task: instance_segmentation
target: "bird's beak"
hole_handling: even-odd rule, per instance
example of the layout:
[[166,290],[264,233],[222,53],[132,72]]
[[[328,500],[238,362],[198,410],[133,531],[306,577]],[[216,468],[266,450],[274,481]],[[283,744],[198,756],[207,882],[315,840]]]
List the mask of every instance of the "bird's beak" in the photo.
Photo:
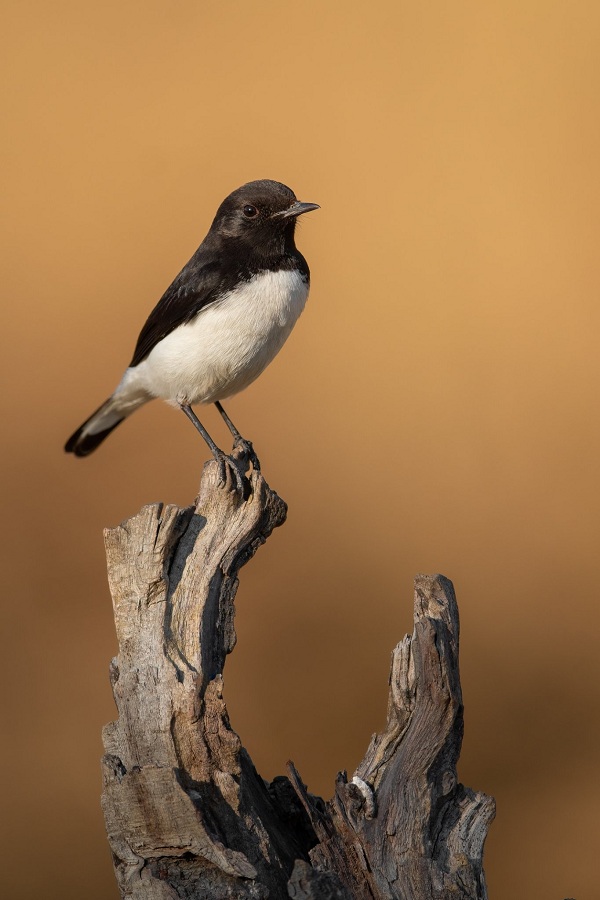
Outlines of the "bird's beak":
[[295,201],[289,208],[283,211],[277,212],[272,215],[272,218],[287,218],[296,217],[310,211],[321,208],[318,204],[305,202]]

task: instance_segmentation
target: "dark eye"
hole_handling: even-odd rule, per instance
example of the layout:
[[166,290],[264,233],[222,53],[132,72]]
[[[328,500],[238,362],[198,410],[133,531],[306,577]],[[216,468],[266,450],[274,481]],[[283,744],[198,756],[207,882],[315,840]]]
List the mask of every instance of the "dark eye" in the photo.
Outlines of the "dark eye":
[[258,209],[254,206],[249,204],[244,206],[243,211],[244,216],[248,218],[255,218],[258,214]]

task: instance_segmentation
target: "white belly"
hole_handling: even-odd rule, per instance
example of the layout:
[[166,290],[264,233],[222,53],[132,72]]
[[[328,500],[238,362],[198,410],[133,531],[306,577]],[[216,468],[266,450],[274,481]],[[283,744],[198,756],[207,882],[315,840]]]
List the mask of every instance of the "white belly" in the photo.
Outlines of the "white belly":
[[127,369],[118,393],[126,394],[141,389],[166,400],[191,404],[214,402],[239,392],[257,378],[280,350],[304,308],[308,294],[308,285],[297,271],[261,272],[221,300],[203,310],[192,322],[179,327],[157,344],[146,359],[136,367]]

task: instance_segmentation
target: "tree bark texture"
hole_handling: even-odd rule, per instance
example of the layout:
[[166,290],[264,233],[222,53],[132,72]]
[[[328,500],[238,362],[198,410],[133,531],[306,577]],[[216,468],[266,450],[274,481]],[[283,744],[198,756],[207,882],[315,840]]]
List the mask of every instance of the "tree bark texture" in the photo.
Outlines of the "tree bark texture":
[[487,896],[482,865],[483,844],[494,813],[493,799],[458,784],[456,769],[463,733],[463,710],[458,669],[458,612],[451,582],[440,576],[418,576],[415,586],[414,631],[393,650],[387,724],[372,741],[353,778],[338,774],[333,798],[327,802],[308,793],[293,765],[269,784],[260,777],[230,724],[222,692],[225,656],[235,648],[234,601],[240,568],[286,517],[286,506],[256,470],[248,477],[246,497],[220,481],[217,463],[206,463],[196,504],[186,509],[154,503],[105,535],[109,577],[120,653],[111,665],[111,681],[119,718],[104,729],[103,810],[121,897],[142,900],[247,898],[449,900],[484,900]]

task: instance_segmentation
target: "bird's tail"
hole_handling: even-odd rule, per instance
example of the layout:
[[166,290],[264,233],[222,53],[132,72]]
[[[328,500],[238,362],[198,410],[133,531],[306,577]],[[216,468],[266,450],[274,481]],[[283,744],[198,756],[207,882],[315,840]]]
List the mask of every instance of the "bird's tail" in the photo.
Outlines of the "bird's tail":
[[126,417],[150,398],[146,393],[127,398],[119,396],[119,389],[87,419],[68,440],[64,449],[80,457],[87,456],[97,448],[104,440]]

